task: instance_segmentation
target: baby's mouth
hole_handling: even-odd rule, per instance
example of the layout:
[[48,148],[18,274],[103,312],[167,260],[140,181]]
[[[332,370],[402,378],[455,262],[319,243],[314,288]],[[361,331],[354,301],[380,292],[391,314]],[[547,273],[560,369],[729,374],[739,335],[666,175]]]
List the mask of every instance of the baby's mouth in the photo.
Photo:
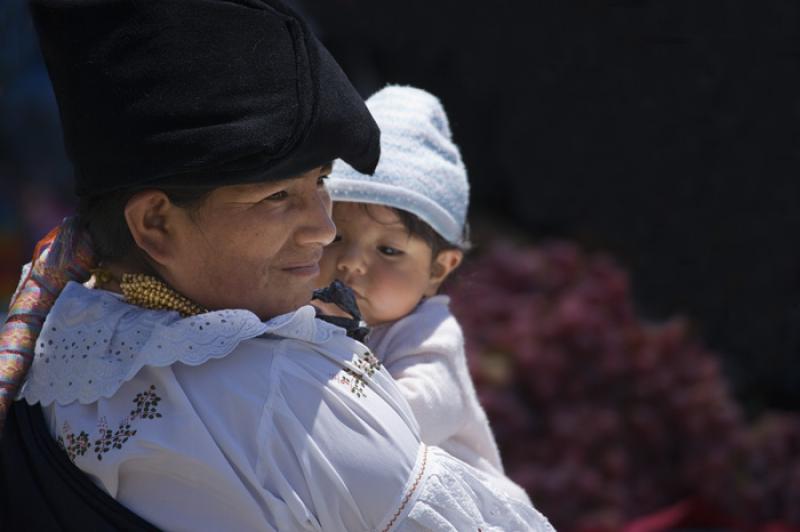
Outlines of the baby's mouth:
[[337,280],[345,285],[353,292],[354,296],[358,299],[365,300],[364,296],[362,294],[359,289],[356,288],[350,283],[346,280],[341,278],[339,278],[335,280]]
[[351,288],[351,289],[358,300],[359,299],[365,299],[363,295],[358,291],[354,289]]

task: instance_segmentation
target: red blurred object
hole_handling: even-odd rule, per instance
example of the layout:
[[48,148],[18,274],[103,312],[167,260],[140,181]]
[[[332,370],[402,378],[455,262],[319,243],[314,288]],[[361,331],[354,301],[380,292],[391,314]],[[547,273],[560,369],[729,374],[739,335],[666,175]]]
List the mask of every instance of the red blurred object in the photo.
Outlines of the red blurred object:
[[687,499],[652,514],[641,517],[625,525],[622,532],[666,532],[678,529],[735,530],[744,530],[748,527],[736,523],[729,517],[725,515],[718,510],[701,501],[694,499]]
[[[528,490],[534,503],[561,531],[618,531],[637,526],[632,531],[669,530],[671,526],[724,526],[736,530],[761,530],[762,523],[800,524],[800,417],[787,415],[748,427],[728,388],[717,358],[692,335],[686,320],[674,319],[662,324],[647,323],[636,315],[626,273],[608,256],[586,254],[570,243],[555,243],[538,247],[495,246],[469,263],[448,290],[465,332],[470,365],[482,401],[492,423],[509,475]],[[716,519],[709,508],[720,508]]]
[[771,522],[753,525],[735,521],[718,509],[702,501],[694,499],[687,499],[655,513],[641,517],[625,525],[621,532],[666,532],[678,530],[726,530],[746,532],[800,532],[800,527],[794,526],[780,522]]
[[0,233],[0,308],[3,313],[6,309],[8,300],[18,284],[23,262],[23,243],[21,238],[17,235]]

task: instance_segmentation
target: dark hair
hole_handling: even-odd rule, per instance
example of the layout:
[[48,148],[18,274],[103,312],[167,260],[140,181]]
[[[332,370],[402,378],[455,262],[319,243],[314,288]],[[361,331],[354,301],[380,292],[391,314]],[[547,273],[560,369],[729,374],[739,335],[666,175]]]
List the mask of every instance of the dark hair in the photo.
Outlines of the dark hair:
[[79,223],[88,230],[96,257],[99,261],[120,260],[128,256],[135,245],[124,215],[124,209],[128,202],[135,194],[144,190],[153,189],[163,191],[173,204],[195,211],[216,187],[167,186],[137,187],[118,190],[95,196],[81,198],[78,209]]
[[[468,238],[469,234],[468,226],[465,225],[462,237],[462,244],[456,244],[446,240],[427,223],[414,214],[402,209],[386,206],[397,214],[401,222],[410,236],[414,236],[419,238],[429,245],[432,251],[432,259],[435,259],[441,251],[456,249],[465,252],[469,250],[470,246]],[[360,203],[361,207],[374,219],[369,210],[371,204],[365,203]]]

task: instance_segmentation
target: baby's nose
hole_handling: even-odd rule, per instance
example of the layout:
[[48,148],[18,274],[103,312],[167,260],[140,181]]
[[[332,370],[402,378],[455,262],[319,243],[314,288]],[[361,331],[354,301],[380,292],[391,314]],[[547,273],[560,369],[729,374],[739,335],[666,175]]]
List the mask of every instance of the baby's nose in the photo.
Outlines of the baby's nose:
[[340,272],[355,274],[364,274],[366,271],[366,265],[362,254],[356,249],[349,248],[345,250],[339,257],[337,264],[337,267]]

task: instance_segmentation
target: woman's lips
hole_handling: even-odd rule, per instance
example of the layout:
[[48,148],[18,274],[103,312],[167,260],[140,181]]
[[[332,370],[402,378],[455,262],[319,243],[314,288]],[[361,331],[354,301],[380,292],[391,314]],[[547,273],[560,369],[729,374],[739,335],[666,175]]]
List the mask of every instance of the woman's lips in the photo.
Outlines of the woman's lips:
[[299,276],[304,277],[314,277],[320,274],[320,270],[318,261],[308,263],[295,265],[283,268],[284,271],[291,275]]
[[317,252],[301,255],[299,255],[292,260],[287,262],[285,266],[281,269],[290,275],[302,277],[317,277],[320,273],[319,263],[322,257],[322,252],[321,248]]

